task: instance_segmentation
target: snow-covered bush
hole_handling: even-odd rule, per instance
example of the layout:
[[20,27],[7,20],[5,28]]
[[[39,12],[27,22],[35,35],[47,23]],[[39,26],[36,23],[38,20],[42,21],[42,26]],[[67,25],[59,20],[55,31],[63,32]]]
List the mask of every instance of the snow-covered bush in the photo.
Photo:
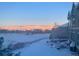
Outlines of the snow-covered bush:
[[69,31],[68,27],[68,23],[65,24],[58,27],[51,31],[53,32],[50,34],[49,39],[51,39],[55,38],[56,40],[56,38],[63,39],[68,39],[69,37],[69,32],[67,31]]
[[0,56],[19,56],[20,55],[20,51],[19,53],[14,53],[14,49],[13,51],[10,47],[12,45],[8,45],[5,49],[5,47],[3,47],[4,39],[4,37],[0,37]]

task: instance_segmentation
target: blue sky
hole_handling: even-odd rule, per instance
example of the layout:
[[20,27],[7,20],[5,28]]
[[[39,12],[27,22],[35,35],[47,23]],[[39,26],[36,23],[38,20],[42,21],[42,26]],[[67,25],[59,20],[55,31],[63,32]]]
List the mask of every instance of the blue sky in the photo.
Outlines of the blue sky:
[[72,3],[70,2],[7,2],[3,3],[5,2],[0,2],[0,23],[1,27],[3,25],[44,25],[51,24],[55,23],[55,22],[60,24],[68,22],[67,21],[67,14],[69,10],[71,10]]

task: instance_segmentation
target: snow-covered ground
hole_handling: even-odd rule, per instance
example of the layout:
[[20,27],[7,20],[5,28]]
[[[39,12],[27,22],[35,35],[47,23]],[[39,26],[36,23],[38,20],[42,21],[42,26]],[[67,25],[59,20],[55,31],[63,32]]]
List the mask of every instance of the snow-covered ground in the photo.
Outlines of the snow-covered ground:
[[[28,42],[29,41],[30,42],[36,40],[41,39],[43,40],[40,40],[28,46],[26,46],[23,48],[18,51],[21,51],[21,55],[24,56],[67,56],[71,55],[71,52],[67,49],[57,50],[56,48],[52,48],[47,44],[49,43],[45,43],[49,40],[48,37],[49,39],[49,34],[36,34],[32,35],[20,34],[10,33],[6,33],[8,34],[0,34],[0,36],[3,36],[5,40],[5,42],[8,42],[7,44],[11,42],[11,43],[20,42]],[[6,44],[7,43],[5,43],[5,44]]]
[[0,38],[2,35],[4,37],[6,41],[4,42],[8,41],[9,42],[15,43],[16,42],[27,42],[25,41],[29,42],[27,41],[33,41],[37,39],[44,38],[46,38],[47,36],[47,39],[49,34],[37,34],[31,35],[21,34],[17,33],[19,34],[13,33],[2,33],[4,34],[0,34]]

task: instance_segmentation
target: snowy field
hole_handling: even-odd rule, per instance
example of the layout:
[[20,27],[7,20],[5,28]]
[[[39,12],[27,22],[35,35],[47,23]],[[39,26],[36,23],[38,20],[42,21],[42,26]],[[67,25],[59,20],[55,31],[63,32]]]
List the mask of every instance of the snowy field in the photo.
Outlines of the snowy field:
[[[9,33],[5,34],[0,34],[0,36],[3,36],[5,40],[5,44],[4,45],[10,43],[24,42],[30,42],[35,40],[39,40],[39,41],[36,42],[28,46],[26,46],[23,48],[18,50],[20,51],[22,56],[70,56],[71,54],[71,52],[67,49],[57,50],[56,48],[52,48],[47,44],[49,43],[45,43],[49,40],[48,37],[49,39],[49,34],[36,34],[32,35],[20,34],[12,33]],[[38,39],[42,39],[40,40]],[[7,43],[7,42],[8,42],[9,43]]]

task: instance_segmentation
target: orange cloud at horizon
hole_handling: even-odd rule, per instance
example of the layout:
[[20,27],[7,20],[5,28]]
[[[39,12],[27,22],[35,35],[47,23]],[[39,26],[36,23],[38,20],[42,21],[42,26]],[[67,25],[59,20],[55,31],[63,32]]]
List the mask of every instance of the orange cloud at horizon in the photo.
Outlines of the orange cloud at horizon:
[[51,29],[56,27],[53,25],[26,25],[22,26],[1,26],[0,29],[11,30],[31,30],[36,29],[47,30],[51,30]]

